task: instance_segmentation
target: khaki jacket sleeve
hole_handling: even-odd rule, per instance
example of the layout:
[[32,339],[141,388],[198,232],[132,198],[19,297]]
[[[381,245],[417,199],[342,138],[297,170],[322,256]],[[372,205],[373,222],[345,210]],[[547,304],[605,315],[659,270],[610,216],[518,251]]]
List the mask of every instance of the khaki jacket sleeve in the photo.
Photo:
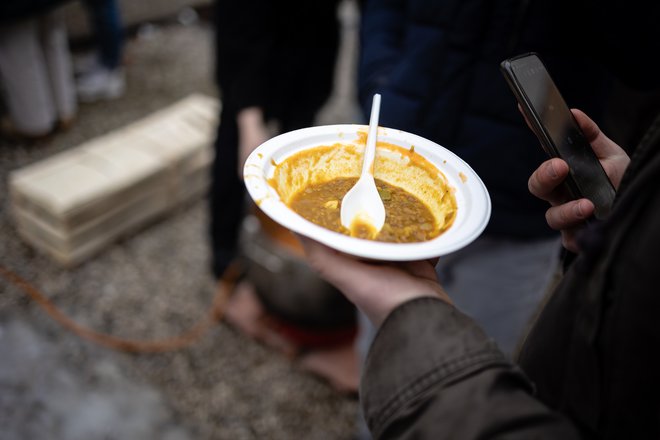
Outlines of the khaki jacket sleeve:
[[471,319],[443,301],[433,298],[423,298],[408,302],[391,313],[379,330],[370,351],[365,368],[360,393],[365,416],[374,438],[419,439],[484,439],[488,438],[527,439],[559,439],[566,440],[579,438],[577,431],[570,421],[547,407],[533,396],[533,386],[520,370],[508,362],[496,346]]

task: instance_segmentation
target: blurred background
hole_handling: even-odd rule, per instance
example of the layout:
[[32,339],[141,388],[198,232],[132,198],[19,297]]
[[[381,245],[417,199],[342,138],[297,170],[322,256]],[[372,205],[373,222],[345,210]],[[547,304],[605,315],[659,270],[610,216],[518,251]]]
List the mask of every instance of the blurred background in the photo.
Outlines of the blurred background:
[[[268,348],[220,322],[190,346],[161,353],[129,353],[97,345],[60,326],[15,284],[0,277],[0,439],[297,439],[354,439],[358,402],[354,394],[340,392],[323,380],[303,370],[279,352]],[[212,0],[124,0],[118,2],[124,39],[116,77],[103,77],[102,85],[114,84],[111,89],[95,90],[92,79],[87,84],[90,95],[78,101],[74,117],[61,117],[51,132],[29,136],[7,123],[8,99],[2,102],[3,129],[0,141],[0,265],[26,279],[78,324],[122,338],[141,340],[155,340],[179,335],[206,317],[218,286],[209,269],[208,219],[206,195],[191,197],[173,209],[68,267],[20,238],[12,212],[9,183],[10,173],[67,151],[100,136],[113,133],[192,94],[219,98],[214,76]],[[319,124],[361,122],[354,89],[359,7],[353,0],[343,0],[338,8],[341,36],[333,92],[315,119]],[[90,65],[92,23],[81,1],[67,1],[53,11],[65,24],[74,69],[79,93],[86,64]],[[11,87],[5,82],[1,86],[7,93]],[[10,29],[5,21],[0,32]]]

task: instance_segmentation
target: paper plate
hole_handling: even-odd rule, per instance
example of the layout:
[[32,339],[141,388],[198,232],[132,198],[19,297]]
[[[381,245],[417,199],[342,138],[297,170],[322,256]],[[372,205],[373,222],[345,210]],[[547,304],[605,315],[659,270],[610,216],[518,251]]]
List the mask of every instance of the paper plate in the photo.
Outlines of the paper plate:
[[409,149],[414,145],[414,151],[421,155],[438,168],[445,176],[450,186],[454,187],[457,207],[456,217],[450,228],[432,240],[416,243],[387,243],[355,238],[326,229],[305,219],[287,207],[266,180],[272,177],[276,166],[293,154],[306,149],[338,143],[358,143],[360,132],[364,133],[369,128],[364,125],[328,125],[301,129],[282,134],[267,141],[254,150],[248,158],[244,167],[244,178],[246,187],[251,197],[265,214],[281,225],[295,232],[313,239],[341,252],[368,259],[388,261],[409,261],[427,259],[447,254],[462,248],[472,242],[483,232],[490,218],[491,202],[485,185],[471,167],[451,151],[427,139],[401,130],[379,127],[378,140]]

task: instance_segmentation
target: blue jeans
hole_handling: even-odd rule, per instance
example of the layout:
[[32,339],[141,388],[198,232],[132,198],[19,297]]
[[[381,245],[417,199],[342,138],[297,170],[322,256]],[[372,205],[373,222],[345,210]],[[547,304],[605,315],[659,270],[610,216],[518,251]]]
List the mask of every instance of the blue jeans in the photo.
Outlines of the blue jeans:
[[496,238],[484,235],[468,246],[452,254],[440,258],[436,269],[441,283],[458,308],[475,319],[490,336],[495,339],[502,351],[509,356],[514,355],[516,347],[524,336],[532,318],[540,304],[559,262],[560,242],[558,237],[521,241]]
[[111,71],[120,65],[124,41],[123,28],[118,3],[114,0],[85,0],[84,2],[87,8],[94,35],[95,43],[97,47],[99,55],[99,63]]
[[[454,302],[458,309],[475,319],[480,326],[497,342],[501,350],[508,356],[513,356],[517,346],[522,340],[534,315],[542,301],[559,263],[560,239],[556,237],[524,241],[519,241],[482,236],[470,245],[454,253],[441,257],[436,268],[440,282]],[[370,344],[375,336],[376,331],[363,314],[360,318],[360,337],[358,341],[358,349],[362,358],[366,359]]]

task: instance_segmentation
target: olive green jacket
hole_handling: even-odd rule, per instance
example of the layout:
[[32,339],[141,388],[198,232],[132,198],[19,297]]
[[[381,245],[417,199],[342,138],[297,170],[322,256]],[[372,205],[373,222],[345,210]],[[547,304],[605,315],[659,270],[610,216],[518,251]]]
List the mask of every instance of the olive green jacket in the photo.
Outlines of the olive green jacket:
[[542,310],[521,351],[517,365],[509,363],[494,344],[471,319],[439,299],[425,298],[411,301],[399,307],[383,323],[372,345],[365,368],[360,393],[365,416],[375,438],[456,439],[571,439],[578,438],[631,439],[660,438],[660,301],[660,117],[637,149],[620,186],[612,213],[606,222],[591,226],[584,236],[583,251],[570,266]]

